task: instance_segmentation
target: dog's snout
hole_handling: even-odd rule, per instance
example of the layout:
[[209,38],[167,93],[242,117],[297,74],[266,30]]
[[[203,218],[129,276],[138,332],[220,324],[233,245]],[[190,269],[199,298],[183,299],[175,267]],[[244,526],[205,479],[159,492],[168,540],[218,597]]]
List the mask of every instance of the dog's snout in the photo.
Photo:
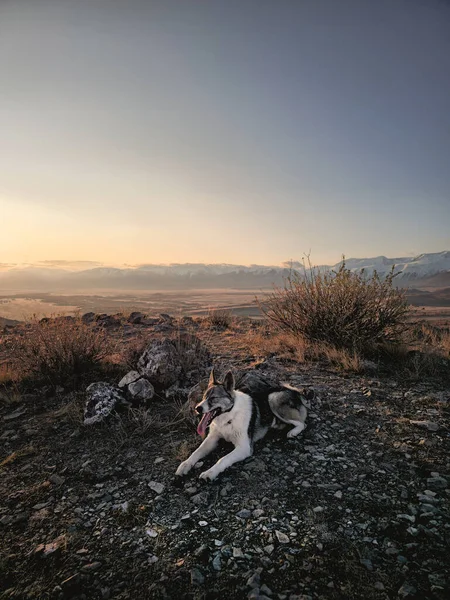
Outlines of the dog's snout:
[[203,412],[203,406],[199,405],[195,407],[195,409],[198,415],[201,415]]

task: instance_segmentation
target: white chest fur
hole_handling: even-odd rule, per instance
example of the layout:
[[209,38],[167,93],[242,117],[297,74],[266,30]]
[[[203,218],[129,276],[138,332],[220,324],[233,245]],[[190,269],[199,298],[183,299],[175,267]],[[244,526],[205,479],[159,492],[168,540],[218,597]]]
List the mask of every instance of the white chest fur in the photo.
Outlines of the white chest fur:
[[216,434],[227,441],[237,445],[242,436],[248,436],[248,429],[251,417],[251,409],[252,403],[250,397],[242,392],[235,391],[235,402],[232,410],[226,413],[219,415],[211,424],[211,429]]

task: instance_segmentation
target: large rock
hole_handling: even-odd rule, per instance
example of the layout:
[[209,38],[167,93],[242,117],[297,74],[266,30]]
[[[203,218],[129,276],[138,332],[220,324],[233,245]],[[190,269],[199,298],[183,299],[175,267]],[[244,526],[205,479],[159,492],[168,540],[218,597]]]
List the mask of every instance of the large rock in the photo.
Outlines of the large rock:
[[90,425],[102,422],[106,417],[110,415],[112,411],[122,405],[128,405],[120,389],[115,386],[105,382],[97,382],[89,385],[86,391],[86,401],[84,413],[84,425]]
[[153,385],[137,371],[131,371],[121,379],[118,385],[120,389],[125,391],[128,399],[130,400],[134,406],[147,402],[153,398],[155,393]]
[[174,344],[168,339],[162,340],[153,340],[138,360],[137,369],[141,375],[150,381],[156,388],[161,389],[167,388],[176,382],[182,371],[182,369],[177,351]]
[[142,377],[142,375],[137,371],[133,370],[129,372],[119,381],[118,387],[121,389],[125,389],[132,383],[133,383]]
[[131,398],[135,401],[142,402],[146,402],[152,399],[155,393],[154,387],[146,378],[141,378],[136,381],[129,384],[128,389],[128,393]]
[[95,316],[96,316],[94,312],[90,312],[83,314],[82,319],[83,322],[88,324],[93,322],[95,320]]
[[128,318],[128,322],[134,324],[141,324],[144,319],[145,319],[145,315],[143,313],[135,311],[130,314]]
[[183,386],[191,387],[194,382],[207,375],[211,362],[211,357],[209,351],[199,338],[191,334],[181,332],[176,336],[162,340],[153,340],[138,360],[137,369],[141,376],[149,380],[154,387],[160,390],[168,388],[178,381]]

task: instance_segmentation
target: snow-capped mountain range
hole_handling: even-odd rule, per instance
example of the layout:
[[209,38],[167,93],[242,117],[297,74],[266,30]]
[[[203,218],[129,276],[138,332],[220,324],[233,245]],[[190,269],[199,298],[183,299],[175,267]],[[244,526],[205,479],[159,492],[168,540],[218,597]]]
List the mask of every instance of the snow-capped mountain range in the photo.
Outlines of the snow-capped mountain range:
[[[79,270],[65,269],[59,260],[58,267],[35,265],[22,266],[6,265],[0,272],[0,291],[8,292],[12,290],[31,290],[35,289],[50,291],[66,289],[106,289],[153,290],[199,288],[226,288],[259,289],[282,283],[283,277],[287,275],[291,267],[290,262],[277,266],[190,263],[162,265],[147,264],[134,267],[117,268],[100,266]],[[429,279],[438,276],[443,285],[450,285],[450,251],[424,254],[414,257],[388,258],[384,256],[361,259],[346,259],[346,267],[356,272],[363,269],[370,275],[375,269],[381,276],[387,274],[394,264],[398,284],[412,286]],[[293,269],[303,273],[304,269],[302,263],[292,263]],[[337,269],[341,263],[333,265],[322,265],[321,269]]]

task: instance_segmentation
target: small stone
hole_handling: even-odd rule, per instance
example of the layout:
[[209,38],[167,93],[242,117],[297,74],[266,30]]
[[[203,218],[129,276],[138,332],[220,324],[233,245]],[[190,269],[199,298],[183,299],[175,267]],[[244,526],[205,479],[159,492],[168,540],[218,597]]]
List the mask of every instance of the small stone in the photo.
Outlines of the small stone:
[[253,516],[253,517],[257,518],[261,517],[264,513],[264,510],[262,509],[255,509],[252,514]]
[[278,530],[275,530],[275,534],[279,542],[283,544],[287,544],[290,541],[288,536],[282,532]]
[[317,514],[317,513],[321,513],[325,510],[324,509],[322,506],[316,506],[318,507],[313,508],[313,512]]
[[212,562],[212,567],[213,565],[214,570],[219,571],[221,570],[221,555],[218,553],[215,557]]
[[260,588],[260,592],[261,592],[267,596],[269,596],[273,595],[273,593],[271,589],[265,584],[262,584]]
[[447,480],[444,478],[439,476],[435,476],[427,479],[427,485],[430,490],[438,490],[447,488],[448,484]]
[[148,558],[148,564],[154,564],[159,560],[157,556],[153,555],[150,555]]
[[241,548],[235,547],[234,546],[232,551],[233,553],[233,558],[244,558],[244,555]]
[[196,505],[204,505],[207,503],[208,499],[207,494],[202,492],[191,496],[190,500]]
[[148,487],[157,494],[162,494],[165,488],[165,486],[159,482],[151,481],[148,483]]
[[153,398],[155,393],[153,385],[145,378],[141,378],[136,381],[129,384],[127,388],[128,393],[134,400],[139,401],[147,401]]
[[385,588],[384,584],[383,583],[378,581],[379,582],[375,582],[374,587],[376,589],[380,591],[384,590]]
[[273,544],[269,544],[263,547],[264,551],[268,554],[271,554],[274,550],[274,546]]
[[341,490],[339,490],[335,492],[334,497],[338,499],[342,499],[343,494]]
[[242,519],[249,519],[252,515],[251,511],[247,509],[243,509],[236,513],[236,516]]
[[255,573],[254,573],[248,578],[246,583],[247,587],[255,588],[259,588],[260,582],[260,575],[262,571],[262,569],[257,569]]
[[401,598],[407,598],[412,597],[417,593],[417,589],[412,585],[407,582],[405,582],[399,589],[397,593],[397,595]]
[[203,520],[202,521],[198,521],[200,522],[198,523],[200,527],[206,527],[208,524],[208,522]]
[[436,588],[444,589],[446,585],[446,579],[444,575],[442,574],[436,573],[432,573],[428,575],[428,579],[430,583],[430,585]]
[[373,565],[371,560],[369,559],[360,559],[360,564],[364,566],[365,566],[368,571],[373,571]]
[[56,474],[52,474],[49,478],[49,481],[55,485],[61,486],[65,481],[65,478],[62,477],[55,473]]
[[197,586],[203,585],[205,580],[204,576],[201,571],[197,568],[193,568],[190,572],[190,576],[192,585],[199,585]]
[[154,538],[156,538],[158,536],[158,532],[154,529],[152,528],[148,528],[147,530],[146,528],[146,533],[149,537]]
[[415,521],[415,517],[413,515],[403,514],[398,514],[397,517],[399,519],[406,520],[412,523],[416,522]]
[[123,388],[136,381],[141,378],[141,374],[136,371],[131,371],[125,375],[120,381],[118,384],[118,388]]

